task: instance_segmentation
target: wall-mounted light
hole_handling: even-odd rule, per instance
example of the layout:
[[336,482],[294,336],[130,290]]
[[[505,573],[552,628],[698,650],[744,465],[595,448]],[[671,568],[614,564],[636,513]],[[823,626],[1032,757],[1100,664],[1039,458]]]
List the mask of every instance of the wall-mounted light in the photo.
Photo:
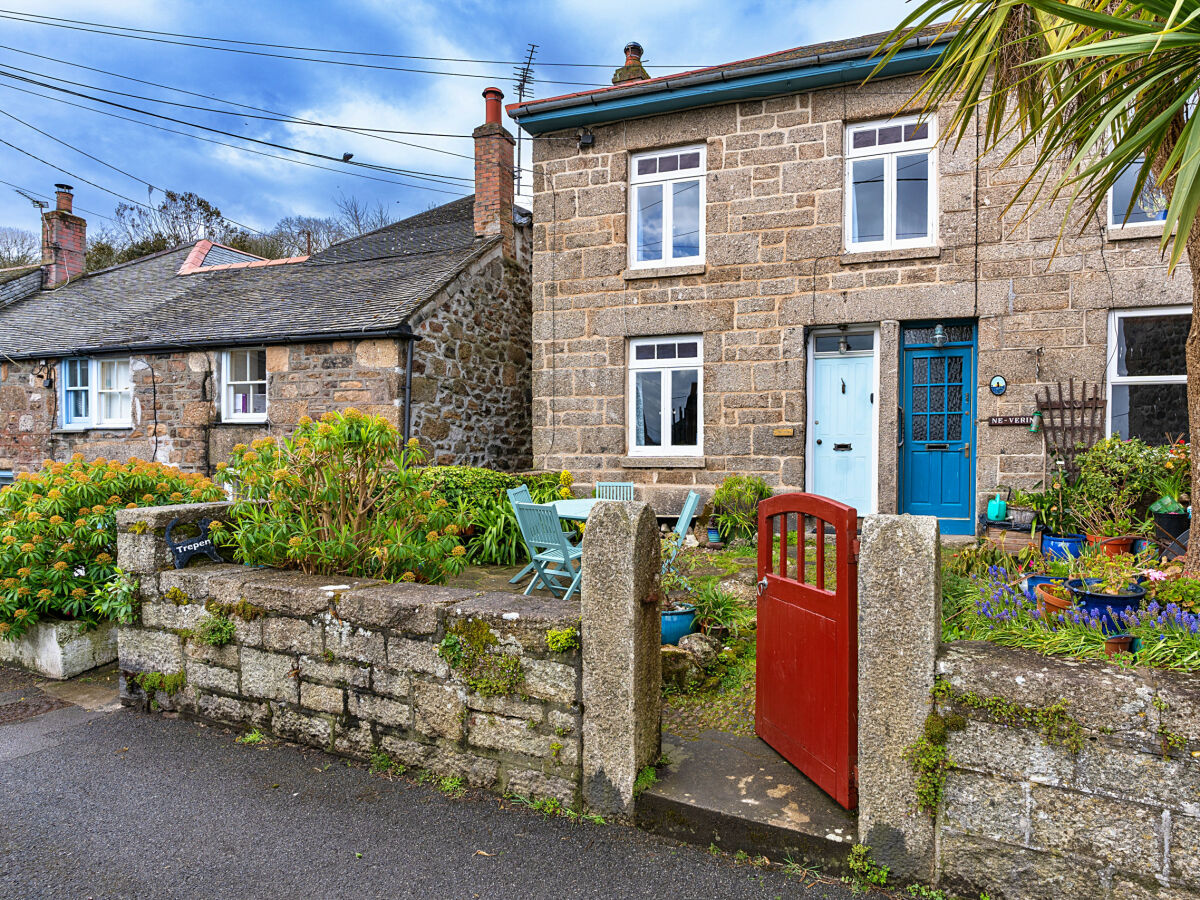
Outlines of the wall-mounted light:
[[933,345],[939,349],[945,346],[947,338],[945,330],[942,324],[938,322],[935,326],[933,333]]
[[578,133],[578,149],[582,150],[590,148],[593,146],[595,141],[594,136],[588,129],[581,129]]
[[848,352],[849,348],[847,337],[844,334],[839,337],[838,347],[838,351],[840,354],[844,354]]

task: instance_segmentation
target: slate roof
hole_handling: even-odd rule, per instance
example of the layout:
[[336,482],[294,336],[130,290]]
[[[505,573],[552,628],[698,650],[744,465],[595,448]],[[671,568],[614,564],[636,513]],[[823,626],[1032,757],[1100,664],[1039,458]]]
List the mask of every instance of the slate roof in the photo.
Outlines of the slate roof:
[[193,248],[189,244],[92,274],[52,291],[41,291],[0,309],[0,353],[14,358],[258,343],[396,332],[419,306],[476,257],[498,243],[499,237],[480,239],[474,236],[473,198],[467,197],[338,244],[301,261],[261,267],[250,266],[177,274]]

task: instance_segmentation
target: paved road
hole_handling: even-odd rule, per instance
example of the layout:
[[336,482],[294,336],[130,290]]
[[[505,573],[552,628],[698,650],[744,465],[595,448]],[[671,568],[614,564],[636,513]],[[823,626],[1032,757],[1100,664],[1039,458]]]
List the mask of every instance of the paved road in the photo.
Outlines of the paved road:
[[102,691],[58,694],[90,707],[57,703],[7,670],[0,684],[0,756],[0,898],[425,898],[506,900],[582,898],[845,898],[851,895],[840,883],[807,887],[777,870],[760,870],[621,826],[578,825],[509,806],[494,795],[478,793],[451,801],[429,786],[401,779],[390,781],[332,756],[285,745],[249,747],[235,743],[232,731],[113,707]]

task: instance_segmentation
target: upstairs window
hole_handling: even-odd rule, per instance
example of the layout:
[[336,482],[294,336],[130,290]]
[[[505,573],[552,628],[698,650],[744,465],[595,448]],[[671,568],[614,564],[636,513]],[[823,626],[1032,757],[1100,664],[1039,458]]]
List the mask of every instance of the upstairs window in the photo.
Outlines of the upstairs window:
[[1108,224],[1110,229],[1150,225],[1165,222],[1168,197],[1155,185],[1153,175],[1149,174],[1141,192],[1131,206],[1131,200],[1134,196],[1144,160],[1139,158],[1121,173],[1108,194]]
[[658,456],[702,456],[702,340],[700,336],[670,337],[641,338],[630,341],[629,382],[629,455]]
[[124,428],[132,425],[131,412],[132,385],[130,358],[114,358],[98,359],[76,358],[64,360],[60,368],[62,427],[66,429],[78,429],[107,427]]
[[706,147],[702,146],[639,154],[632,157],[630,220],[630,266],[643,268],[701,263],[704,257]]
[[934,245],[936,231],[936,178],[935,121],[911,117],[847,126],[846,131],[846,177],[845,228],[847,249],[853,251],[881,250]]
[[234,422],[265,422],[267,417],[267,384],[266,351],[262,349],[234,350],[225,352],[223,365],[222,420]]

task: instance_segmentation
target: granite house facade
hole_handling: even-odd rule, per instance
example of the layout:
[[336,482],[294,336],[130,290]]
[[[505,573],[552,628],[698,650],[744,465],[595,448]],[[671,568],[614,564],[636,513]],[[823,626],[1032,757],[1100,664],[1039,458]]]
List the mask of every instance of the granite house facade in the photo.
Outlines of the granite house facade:
[[142,457],[210,473],[236,443],[289,432],[302,417],[352,407],[385,417],[427,446],[431,462],[487,465],[510,471],[530,466],[530,226],[528,214],[513,204],[513,139],[500,123],[502,94],[493,88],[486,92],[487,122],[476,129],[476,193],[305,257],[268,261],[205,240],[83,275],[86,222],[73,213],[70,187],[58,185],[56,208],[43,214],[43,265],[0,272],[0,480],[75,452],[112,458]]
[[1102,386],[1108,431],[1158,441],[1187,431],[1183,349],[1192,304],[1186,265],[1169,277],[1158,250],[1162,212],[1149,197],[1130,205],[1134,172],[1122,181],[1099,221],[1078,221],[1060,239],[1061,209],[1007,208],[1028,169],[941,139],[946,108],[921,118],[904,107],[941,48],[932,34],[910,43],[880,76],[863,85],[882,35],[801,48],[709,69],[650,79],[640,64],[641,47],[632,43],[611,88],[508,106],[509,112],[534,138],[534,457],[536,467],[572,469],[580,480],[636,480],[660,511],[676,508],[692,486],[709,489],[734,472],[758,474],[778,489],[805,489],[837,498],[868,511],[937,514],[945,532],[974,533],[981,500],[999,484],[1030,487],[1045,476],[1044,437],[994,418],[1030,415],[1039,389],[1073,379]]

